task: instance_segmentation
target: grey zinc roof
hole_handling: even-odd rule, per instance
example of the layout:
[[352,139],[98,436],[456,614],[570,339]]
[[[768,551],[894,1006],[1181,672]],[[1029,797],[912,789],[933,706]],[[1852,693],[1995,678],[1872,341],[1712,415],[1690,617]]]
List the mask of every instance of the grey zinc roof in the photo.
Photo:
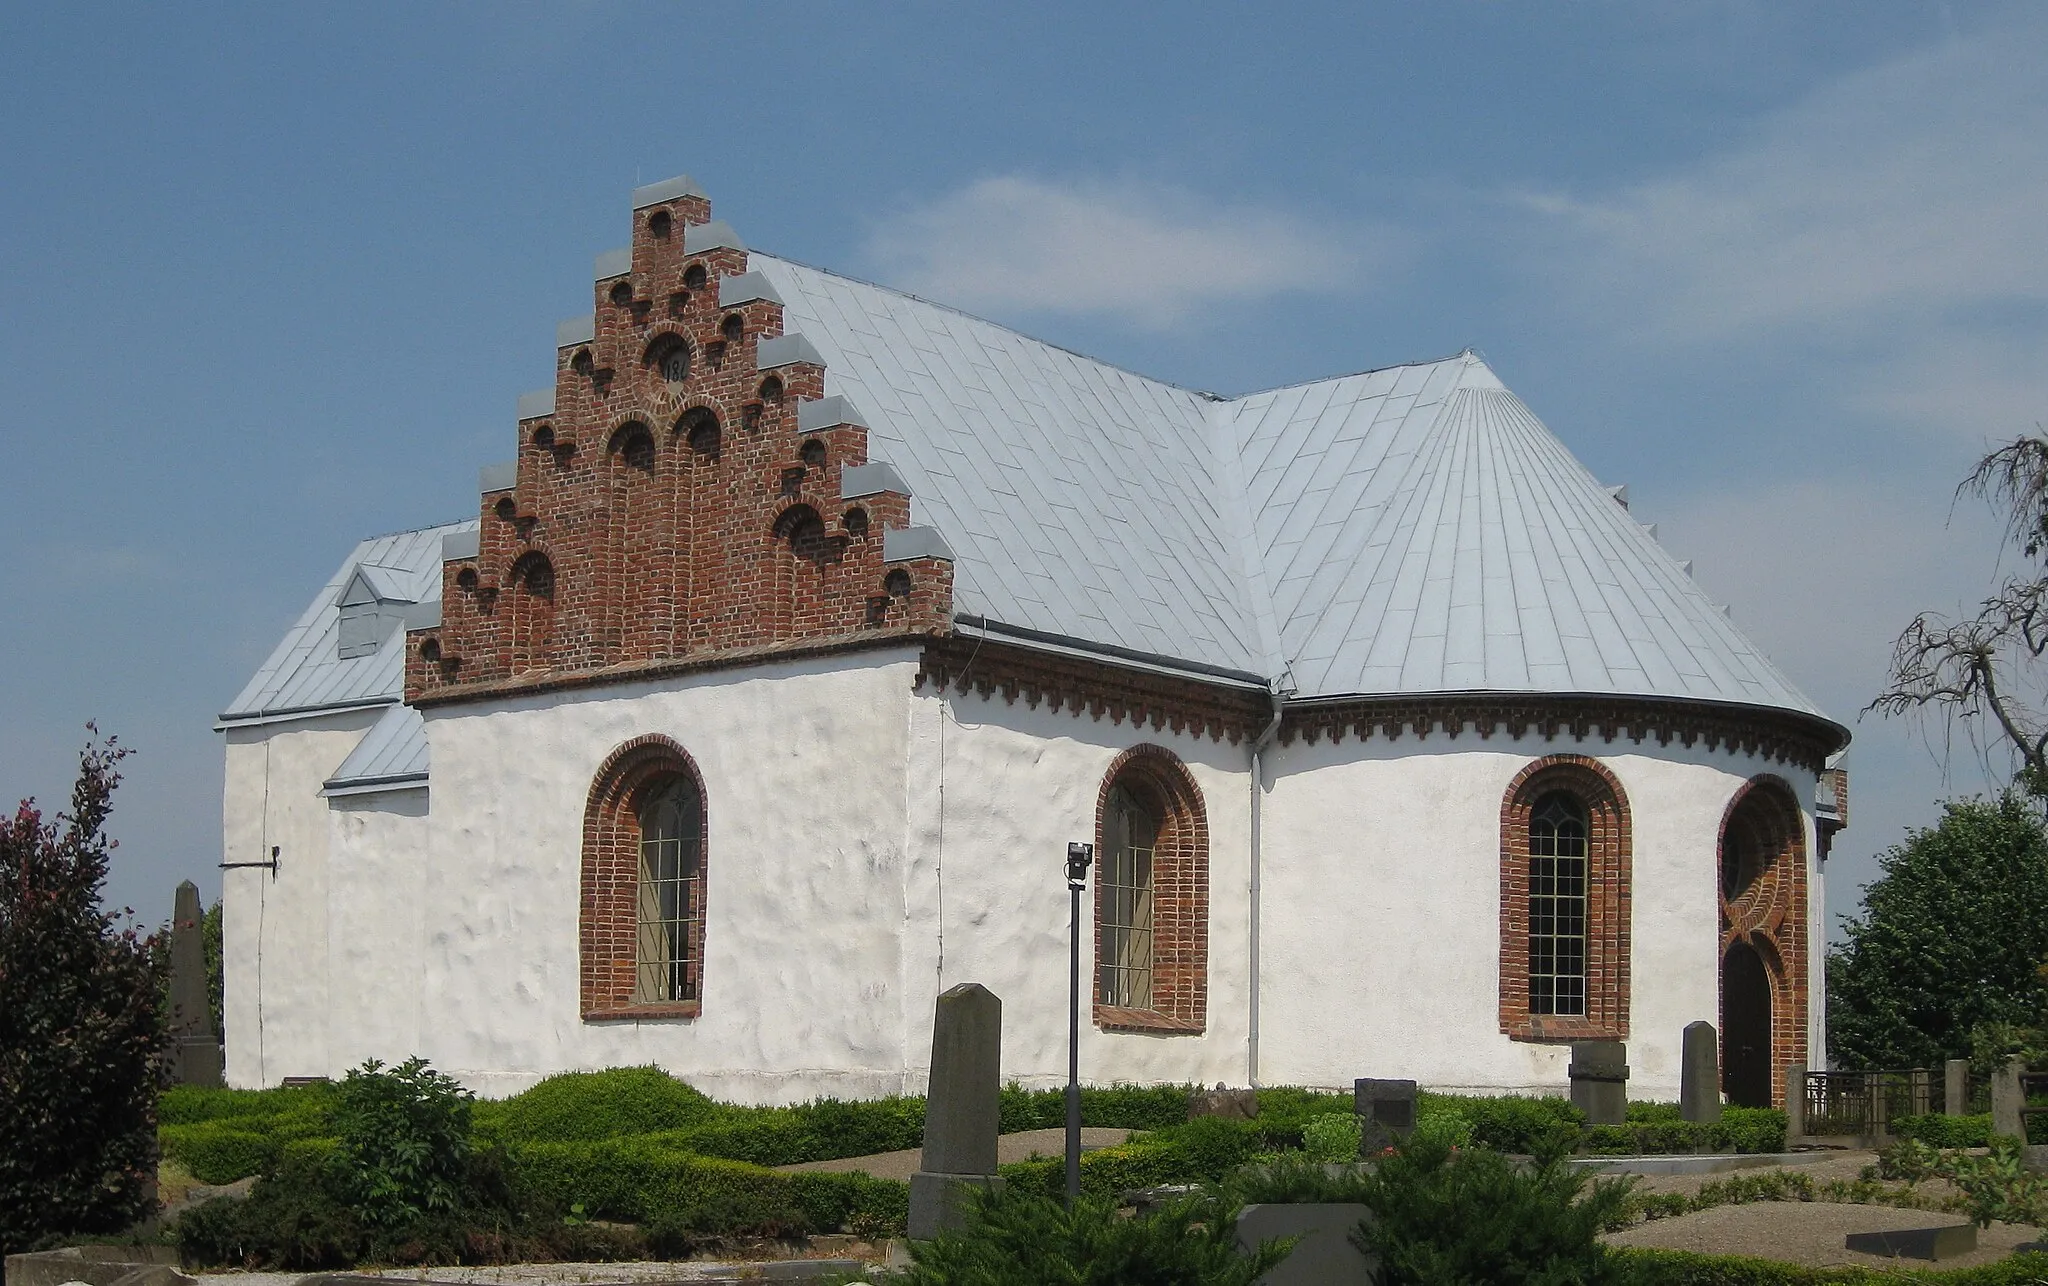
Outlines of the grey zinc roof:
[[825,358],[827,391],[860,407],[870,427],[869,459],[894,466],[908,483],[916,522],[937,528],[954,550],[957,611],[1074,640],[1268,676],[1304,697],[1489,691],[1645,695],[1758,705],[1819,713],[1547,428],[1471,353],[1224,400],[1150,380],[922,300],[756,252],[750,264],[785,300],[785,332],[801,334]]
[[324,784],[324,793],[331,796],[392,789],[425,783],[429,773],[429,747],[422,716],[414,707],[393,703]]
[[[439,602],[443,536],[475,531],[477,519],[376,537],[360,542],[289,630],[265,662],[219,717],[226,724],[288,713],[398,701],[403,691],[403,648],[387,637],[373,653],[345,660],[338,657],[339,601],[359,569],[370,568],[377,584],[403,602]],[[390,631],[395,635],[400,627],[395,617]]]

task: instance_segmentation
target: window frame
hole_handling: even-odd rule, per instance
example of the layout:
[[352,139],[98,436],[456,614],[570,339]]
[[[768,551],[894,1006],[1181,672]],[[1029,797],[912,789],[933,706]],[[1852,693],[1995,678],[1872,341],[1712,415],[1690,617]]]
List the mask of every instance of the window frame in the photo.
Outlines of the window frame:
[[[694,1019],[701,1014],[709,978],[710,800],[702,776],[688,752],[670,738],[656,734],[636,738],[613,750],[594,776],[585,809],[579,905],[580,1014],[585,1022],[658,1018]],[[641,993],[642,810],[651,792],[676,779],[695,796],[698,935],[695,960],[696,998],[650,1002]]]
[[[1630,998],[1631,871],[1631,811],[1623,785],[1602,762],[1584,755],[1551,755],[1524,766],[1504,791],[1500,821],[1499,1029],[1513,1039],[1539,1042],[1628,1038]],[[1580,1014],[1534,1013],[1531,990],[1531,935],[1534,888],[1531,832],[1535,811],[1546,799],[1560,792],[1574,799],[1586,819],[1584,1012]]]
[[[1095,951],[1090,983],[1094,1023],[1104,1031],[1190,1036],[1206,1030],[1208,920],[1208,829],[1203,795],[1184,763],[1169,750],[1147,742],[1121,752],[1102,776],[1097,798],[1093,921]],[[1111,944],[1105,859],[1110,855],[1113,800],[1119,788],[1158,810],[1151,865],[1151,932],[1150,991],[1143,1005],[1110,1003],[1135,996],[1105,996],[1103,963]]]

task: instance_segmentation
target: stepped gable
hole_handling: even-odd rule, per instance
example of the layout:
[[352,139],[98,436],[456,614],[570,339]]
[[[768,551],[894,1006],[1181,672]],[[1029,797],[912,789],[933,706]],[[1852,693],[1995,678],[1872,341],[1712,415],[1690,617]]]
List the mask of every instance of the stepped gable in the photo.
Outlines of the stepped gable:
[[405,693],[413,705],[651,674],[742,656],[788,654],[945,633],[952,613],[952,554],[936,532],[910,526],[911,499],[895,471],[869,459],[869,426],[852,400],[824,395],[824,360],[802,336],[785,334],[782,301],[731,228],[712,220],[709,200],[685,177],[635,191],[631,248],[598,259],[592,316],[559,325],[555,389],[520,399],[517,462],[484,470],[477,538],[450,542],[444,559],[441,620],[408,634]]

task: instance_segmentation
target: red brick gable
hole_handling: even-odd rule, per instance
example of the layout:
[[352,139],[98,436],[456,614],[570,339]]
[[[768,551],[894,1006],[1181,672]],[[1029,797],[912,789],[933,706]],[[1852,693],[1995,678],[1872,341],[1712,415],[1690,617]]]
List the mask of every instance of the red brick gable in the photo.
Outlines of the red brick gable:
[[824,398],[824,370],[809,352],[765,370],[758,363],[760,342],[783,335],[782,306],[748,269],[748,256],[731,237],[687,234],[710,223],[709,200],[688,191],[634,210],[630,269],[596,281],[593,336],[559,347],[553,409],[519,420],[516,477],[507,488],[483,493],[477,553],[444,563],[441,623],[407,635],[406,700],[421,703],[638,675],[673,667],[946,633],[952,612],[952,563],[929,554],[884,564],[884,531],[909,526],[910,498],[898,490],[842,498],[842,470],[868,463],[868,430],[843,402],[820,402],[800,432],[800,405]]

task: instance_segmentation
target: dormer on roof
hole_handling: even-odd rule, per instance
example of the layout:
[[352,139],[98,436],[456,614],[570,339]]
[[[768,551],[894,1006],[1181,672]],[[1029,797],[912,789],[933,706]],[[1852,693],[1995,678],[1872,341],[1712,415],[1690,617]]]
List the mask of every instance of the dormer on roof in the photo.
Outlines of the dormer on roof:
[[411,577],[405,570],[370,564],[359,564],[353,571],[336,602],[340,617],[337,639],[338,657],[344,660],[373,654],[387,637],[405,621],[405,609],[418,601],[418,595],[409,588]]

